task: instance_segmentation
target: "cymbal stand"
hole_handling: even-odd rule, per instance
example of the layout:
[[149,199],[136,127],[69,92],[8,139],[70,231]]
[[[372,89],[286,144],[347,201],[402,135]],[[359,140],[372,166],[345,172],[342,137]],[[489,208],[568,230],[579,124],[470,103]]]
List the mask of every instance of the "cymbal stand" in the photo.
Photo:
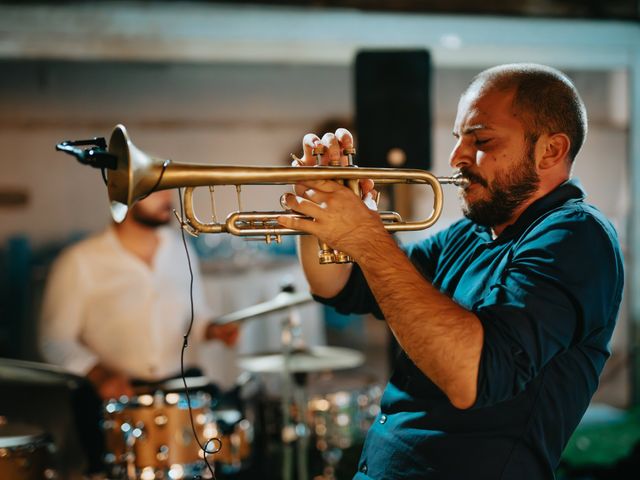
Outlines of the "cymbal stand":
[[[290,308],[287,317],[283,320],[281,338],[283,356],[282,387],[282,440],[284,445],[283,454],[283,480],[292,480],[294,455],[292,442],[296,442],[296,452],[297,480],[308,480],[308,471],[307,456],[309,432],[305,422],[306,416],[306,401],[302,376],[297,376],[298,382],[294,381],[294,374],[291,370],[291,355],[293,351],[303,349],[304,341],[301,336],[300,318],[299,313],[296,309]],[[295,401],[296,418],[292,418],[291,409]]]

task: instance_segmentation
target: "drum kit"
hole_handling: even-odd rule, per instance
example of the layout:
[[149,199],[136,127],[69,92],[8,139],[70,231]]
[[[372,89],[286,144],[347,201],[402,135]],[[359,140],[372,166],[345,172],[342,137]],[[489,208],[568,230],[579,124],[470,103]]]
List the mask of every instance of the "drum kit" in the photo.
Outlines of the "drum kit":
[[[105,432],[109,478],[131,480],[208,478],[212,475],[205,466],[204,457],[214,466],[218,478],[254,478],[258,471],[261,477],[304,480],[309,478],[308,451],[315,449],[325,463],[322,472],[313,479],[333,479],[341,450],[362,441],[366,431],[377,415],[381,388],[373,385],[342,391],[323,387],[322,392],[306,398],[308,375],[358,367],[365,359],[360,352],[349,349],[325,346],[305,347],[296,336],[297,316],[291,313],[283,322],[283,347],[281,353],[240,357],[239,366],[251,376],[275,374],[280,376],[281,386],[280,413],[269,420],[280,424],[270,430],[279,430],[279,437],[269,439],[278,443],[278,454],[282,456],[281,471],[271,476],[255,463],[258,446],[255,439],[256,415],[248,416],[239,408],[219,407],[205,391],[209,380],[196,377],[188,378],[189,392],[185,391],[182,378],[166,382],[158,390],[130,398],[114,399],[105,405],[103,428]],[[269,313],[287,309],[293,313],[293,307],[313,300],[309,295],[284,291],[270,301],[216,319],[219,324],[240,322]],[[202,443],[207,439],[212,439],[206,446]]]
[[[133,396],[110,400],[103,405],[100,437],[104,439],[104,460],[106,471],[90,478],[121,480],[172,480],[194,478],[246,479],[255,477],[289,480],[330,480],[335,478],[336,467],[345,449],[362,443],[366,432],[378,413],[381,390],[376,384],[367,382],[345,388],[336,388],[335,373],[363,365],[364,356],[356,350],[326,346],[306,347],[299,336],[299,320],[295,307],[312,300],[310,295],[283,291],[270,301],[218,318],[216,323],[240,322],[272,312],[289,310],[282,324],[282,351],[278,353],[240,357],[238,364],[244,372],[231,402],[213,391],[209,379],[202,377],[170,380],[148,389],[141,389]],[[25,480],[70,478],[59,466],[64,462],[55,448],[56,438],[45,434],[44,429],[0,418],[0,479]],[[279,387],[277,399],[266,399],[261,389],[245,402],[237,392],[257,379],[274,374]],[[23,379],[37,368],[20,365],[20,372],[11,366]],[[48,377],[59,376],[58,382],[68,382],[68,378],[59,372],[46,372]]]

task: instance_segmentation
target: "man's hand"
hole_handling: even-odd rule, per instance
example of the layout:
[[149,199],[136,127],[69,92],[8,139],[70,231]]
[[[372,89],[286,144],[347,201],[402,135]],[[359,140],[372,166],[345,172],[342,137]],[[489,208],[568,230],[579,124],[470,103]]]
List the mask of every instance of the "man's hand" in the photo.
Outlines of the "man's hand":
[[238,340],[239,334],[239,328],[237,324],[229,324],[221,325],[210,323],[207,327],[205,337],[209,340],[218,339],[230,347],[235,346]]
[[[361,252],[365,251],[370,243],[374,241],[378,234],[387,234],[379,217],[365,205],[362,200],[370,200],[373,193],[373,181],[366,179],[360,181],[363,199],[359,198],[348,188],[336,182],[330,181],[309,181],[297,183],[295,187],[296,195],[288,194],[285,198],[286,206],[292,210],[313,218],[313,221],[295,218],[281,217],[278,220],[281,225],[312,234],[335,249],[342,251],[351,256],[357,261]],[[316,159],[313,154],[313,149],[321,145],[325,148],[321,158],[321,165],[335,164],[348,165],[348,159],[343,153],[344,149],[353,147],[353,137],[347,129],[339,129],[334,133],[327,133],[320,139],[316,134],[306,134],[303,140],[303,158],[293,163],[303,166],[316,165]]]
[[112,399],[117,399],[123,396],[132,397],[135,393],[128,377],[123,374],[110,370],[105,367],[100,365],[95,365],[87,375],[89,379],[93,384],[100,397],[105,401]]
[[[353,135],[346,129],[340,128],[334,133],[327,132],[323,135],[322,139],[313,133],[309,133],[304,136],[302,141],[303,151],[303,158],[292,161],[292,166],[317,166],[317,156],[313,155],[313,150],[320,146],[325,147],[324,152],[320,158],[320,165],[326,166],[332,164],[338,163],[342,166],[348,166],[348,157],[343,154],[344,149],[350,149],[354,147]],[[369,179],[361,179],[360,184],[363,199],[372,196],[376,193],[374,189],[374,182]],[[295,191],[297,195],[302,196],[305,190],[304,186],[296,186]]]
[[287,227],[306,232],[315,236],[328,244],[333,248],[346,253],[358,261],[361,253],[373,243],[378,235],[388,235],[377,212],[371,210],[348,188],[332,181],[310,181],[297,184],[307,189],[302,196],[287,194],[285,201],[288,208],[302,214],[313,218],[314,220],[287,217],[279,219],[280,223]]

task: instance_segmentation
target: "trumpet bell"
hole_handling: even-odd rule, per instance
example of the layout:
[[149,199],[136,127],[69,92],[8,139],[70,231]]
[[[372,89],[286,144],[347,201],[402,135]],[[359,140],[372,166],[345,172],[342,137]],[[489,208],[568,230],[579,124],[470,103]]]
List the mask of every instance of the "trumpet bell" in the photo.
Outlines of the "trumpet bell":
[[130,139],[126,129],[123,125],[119,124],[114,128],[109,141],[108,151],[117,157],[117,167],[107,171],[107,186],[112,218],[119,223],[123,221],[130,207],[138,200],[152,190],[160,175],[166,160],[149,155],[136,147]]

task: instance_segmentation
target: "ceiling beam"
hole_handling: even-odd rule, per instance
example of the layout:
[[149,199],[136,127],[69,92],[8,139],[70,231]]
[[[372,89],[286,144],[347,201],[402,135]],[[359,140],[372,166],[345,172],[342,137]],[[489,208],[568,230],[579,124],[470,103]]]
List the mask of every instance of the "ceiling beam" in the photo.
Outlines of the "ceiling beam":
[[410,48],[423,47],[431,50],[436,66],[477,67],[510,61],[534,61],[569,68],[625,68],[640,45],[640,24],[623,22],[456,16],[367,12],[344,9],[321,9],[267,6],[235,6],[197,3],[99,3],[55,5],[0,5],[0,58],[74,60],[83,61],[153,61],[184,62],[299,63],[345,65],[350,64],[356,51],[365,48]]

